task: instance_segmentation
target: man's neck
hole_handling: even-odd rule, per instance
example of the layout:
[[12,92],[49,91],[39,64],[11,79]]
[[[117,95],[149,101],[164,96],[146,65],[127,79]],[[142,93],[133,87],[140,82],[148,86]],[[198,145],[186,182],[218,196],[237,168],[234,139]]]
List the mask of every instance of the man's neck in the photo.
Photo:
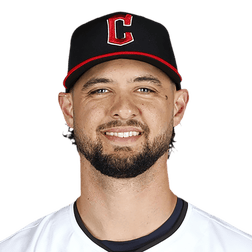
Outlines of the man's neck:
[[165,156],[163,156],[147,171],[135,178],[127,179],[115,179],[101,174],[93,168],[87,160],[81,160],[81,195],[77,202],[77,207],[81,217],[86,227],[93,236],[101,240],[124,241],[136,239],[149,234],[162,225],[171,215],[176,205],[177,197],[170,191],[167,170]]

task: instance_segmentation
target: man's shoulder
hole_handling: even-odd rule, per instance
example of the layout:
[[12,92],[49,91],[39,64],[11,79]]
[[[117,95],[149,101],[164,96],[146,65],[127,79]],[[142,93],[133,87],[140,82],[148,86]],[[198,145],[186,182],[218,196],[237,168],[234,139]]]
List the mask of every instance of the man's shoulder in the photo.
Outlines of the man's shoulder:
[[192,211],[195,216],[193,216],[197,219],[194,219],[205,223],[207,229],[215,228],[216,231],[224,232],[225,233],[237,235],[249,240],[252,241],[252,236],[243,232],[235,227],[224,221],[223,220],[212,215],[192,205],[191,204]]
[[194,233],[196,237],[202,239],[197,241],[199,245],[202,242],[211,244],[213,247],[213,252],[215,244],[224,248],[230,248],[229,252],[230,251],[252,251],[252,236],[245,233],[224,221],[190,204],[189,203],[188,212],[188,222],[185,226],[188,233]]
[[11,236],[0,242],[0,252],[15,251],[17,252],[22,251],[33,251],[32,249],[35,245],[35,243],[43,237],[47,239],[54,236],[55,233],[61,232],[61,236],[68,235],[64,233],[69,233],[70,227],[69,229],[70,222],[69,213],[72,205],[63,208],[44,217],[37,220],[26,226]]
[[188,203],[187,211],[185,217],[183,221],[175,233],[152,249],[152,251],[172,251],[177,252],[184,251],[203,252],[218,251],[222,252],[226,251],[231,252],[252,252],[252,237],[229,224],[214,216]]

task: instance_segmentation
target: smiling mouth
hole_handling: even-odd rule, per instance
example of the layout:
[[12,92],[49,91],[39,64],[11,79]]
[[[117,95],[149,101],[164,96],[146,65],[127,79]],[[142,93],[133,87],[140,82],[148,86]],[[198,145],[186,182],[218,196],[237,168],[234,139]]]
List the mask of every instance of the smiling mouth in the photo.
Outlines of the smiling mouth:
[[[135,132],[137,133],[131,132],[127,132],[127,134],[126,134],[122,132],[105,132],[101,134],[103,135],[109,140],[113,142],[126,143],[126,142],[129,143],[137,141],[143,134],[143,132]],[[110,134],[107,134],[108,133]]]
[[104,135],[111,136],[113,136],[121,138],[126,138],[134,136],[138,136],[141,135],[141,132],[136,131],[122,132],[115,132],[107,131],[109,132],[104,132]]

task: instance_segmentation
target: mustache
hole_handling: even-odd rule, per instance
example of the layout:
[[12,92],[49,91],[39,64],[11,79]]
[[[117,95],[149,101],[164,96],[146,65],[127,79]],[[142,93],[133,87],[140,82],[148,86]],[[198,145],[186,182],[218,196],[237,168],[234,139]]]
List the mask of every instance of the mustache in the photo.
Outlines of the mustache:
[[103,124],[98,126],[96,131],[104,130],[104,129],[116,127],[123,126],[133,126],[141,128],[144,132],[148,134],[150,132],[149,127],[145,124],[133,119],[131,119],[124,122],[123,122],[119,120],[114,120]]

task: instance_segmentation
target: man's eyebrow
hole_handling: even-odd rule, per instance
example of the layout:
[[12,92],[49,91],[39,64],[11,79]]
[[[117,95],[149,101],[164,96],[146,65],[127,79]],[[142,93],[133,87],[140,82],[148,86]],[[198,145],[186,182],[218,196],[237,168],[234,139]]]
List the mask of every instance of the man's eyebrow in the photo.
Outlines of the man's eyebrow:
[[81,91],[82,89],[82,91],[91,87],[96,84],[101,83],[108,83],[112,82],[112,80],[105,78],[92,78],[89,80],[83,85]]
[[[83,91],[91,87],[96,84],[103,83],[109,83],[114,82],[110,79],[106,78],[92,78],[89,80],[83,85],[81,90]],[[145,76],[140,76],[133,79],[133,82],[149,82],[159,85],[157,86],[161,86],[162,85],[159,79],[151,75],[147,75]]]
[[159,79],[151,75],[146,75],[148,76],[141,76],[134,79],[133,82],[150,82],[158,85],[159,86],[163,85],[162,84]]

